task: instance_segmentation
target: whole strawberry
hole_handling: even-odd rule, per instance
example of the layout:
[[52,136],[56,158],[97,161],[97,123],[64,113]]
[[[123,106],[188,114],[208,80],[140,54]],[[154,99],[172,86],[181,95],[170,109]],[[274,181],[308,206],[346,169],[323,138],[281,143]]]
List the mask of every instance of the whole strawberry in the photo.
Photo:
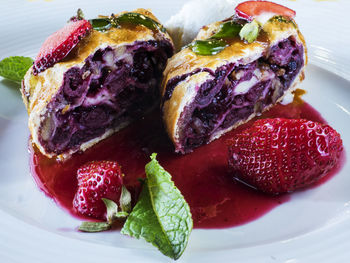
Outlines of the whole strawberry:
[[318,123],[302,119],[289,119],[277,118],[275,119],[264,119],[256,121],[253,126],[236,135],[228,141],[229,155],[229,165],[237,179],[242,181],[264,192],[272,194],[278,194],[286,192],[291,192],[297,189],[305,187],[314,183],[329,172],[337,163],[343,148],[340,136],[335,130],[328,125]]
[[77,212],[83,215],[94,218],[104,220],[106,219],[106,206],[102,200],[102,197],[113,201],[119,205],[123,182],[121,169],[117,162],[109,161],[94,161],[84,165],[78,169],[77,174],[78,184],[78,188],[73,201],[73,205]]
[[41,72],[57,63],[67,56],[74,47],[79,43],[81,39],[88,35],[88,34],[92,29],[90,22],[86,20],[75,20],[67,23],[63,28],[56,32],[46,39],[41,48],[35,60],[33,67],[33,74],[36,75]]

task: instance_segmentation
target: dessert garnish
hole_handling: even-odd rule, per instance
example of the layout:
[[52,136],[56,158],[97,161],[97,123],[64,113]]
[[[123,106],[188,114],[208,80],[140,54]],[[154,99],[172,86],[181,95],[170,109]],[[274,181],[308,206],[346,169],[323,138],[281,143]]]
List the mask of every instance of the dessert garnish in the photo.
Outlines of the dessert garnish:
[[255,18],[262,14],[267,13],[276,15],[280,15],[288,17],[292,19],[295,17],[296,13],[295,11],[286,7],[282,5],[277,4],[273,2],[265,1],[246,1],[237,5],[235,9],[237,15],[242,18],[251,21]]
[[68,22],[70,21],[74,21],[83,20],[85,19],[85,16],[82,10],[83,9],[78,8],[77,10],[77,14],[76,15],[71,17]]
[[120,205],[119,201],[121,196],[123,181],[121,169],[118,163],[113,161],[94,161],[84,165],[78,169],[77,174],[78,188],[75,196],[73,202],[74,207],[78,213],[89,217],[102,220],[106,220],[106,207],[102,199],[103,198],[111,200]]
[[217,54],[229,45],[224,40],[218,39],[209,39],[207,40],[197,40],[188,45],[194,53],[205,56],[209,55],[213,55]]
[[[229,20],[222,23],[214,34],[205,40],[196,40],[186,46],[191,48],[194,53],[205,56],[212,55],[216,55],[228,46],[230,42],[238,36],[247,43],[251,43],[258,39],[259,32],[263,27],[264,23],[275,16],[283,17],[286,20],[291,21],[295,16],[295,11],[281,5],[266,1],[248,1],[240,4],[235,9],[236,13]],[[268,19],[259,19],[260,14],[261,15],[267,16]]]
[[264,192],[271,194],[279,194],[289,192],[312,185],[329,172],[338,162],[343,149],[341,137],[334,129],[327,125],[303,119],[290,119],[277,118],[273,119],[262,119],[255,122],[253,126],[235,135],[228,141],[229,155],[229,165],[235,178]]
[[[159,164],[155,153],[151,155],[151,161],[145,166],[146,178],[143,182],[143,188],[137,203],[130,214],[130,195],[125,188],[120,187],[122,184],[120,167],[114,162],[92,162],[80,168],[78,172],[79,188],[74,200],[78,205],[78,209],[83,205],[82,213],[100,219],[104,217],[106,208],[102,209],[103,201],[107,209],[107,222],[84,222],[79,229],[86,232],[96,232],[110,229],[115,220],[128,217],[120,233],[137,238],[142,238],[156,246],[164,255],[174,259],[178,259],[184,251],[187,245],[189,236],[193,227],[193,223],[189,207],[181,193],[176,187],[171,179],[171,175]],[[118,200],[120,194],[120,201],[121,211],[118,211]]]
[[[296,12],[283,6],[265,1],[248,1],[237,5],[235,16],[217,23],[208,38],[198,38],[188,46],[195,54],[205,56],[217,55],[236,41],[244,52],[245,46],[256,41],[264,27],[261,16],[266,16],[271,24],[265,33],[273,35],[273,44],[268,40],[257,41],[257,50],[250,49],[253,56],[243,56],[239,58],[222,57],[226,64],[216,64],[204,58],[197,68],[190,69],[189,63],[174,60],[177,66],[168,71],[169,75],[174,74],[168,80],[171,85],[164,87],[164,105],[176,93],[177,99],[184,95],[186,104],[181,101],[171,101],[173,105],[183,105],[187,112],[177,112],[176,106],[169,106],[172,129],[182,125],[184,129],[178,133],[168,132],[178,152],[185,153],[202,144],[207,143],[258,114],[274,105],[289,91],[293,91],[298,81],[303,79],[303,67],[306,60],[305,43],[293,20]],[[108,106],[118,104],[112,99],[116,96],[102,92],[101,96],[94,97],[103,86],[97,81],[106,81],[108,89],[117,78],[109,73],[117,67],[123,77],[129,75],[122,66],[133,67],[129,76],[135,86],[138,80],[143,85],[154,85],[159,81],[167,59],[172,53],[172,44],[165,34],[166,30],[147,10],[130,12],[87,20],[79,8],[76,16],[72,17],[66,26],[48,38],[43,45],[34,63],[28,82],[37,85],[36,76],[64,59],[79,42],[89,34],[102,34],[113,27],[119,30],[125,24],[128,31],[136,28],[129,25],[142,25],[156,40],[135,41],[136,47],[132,45],[125,46],[122,62],[114,58],[116,51],[111,47],[100,49],[85,59],[87,71],[82,73],[78,67],[69,68],[63,80],[66,85],[57,87],[71,88],[63,98],[70,103],[61,108],[56,107],[63,101],[61,94],[51,103],[57,108],[49,108],[49,114],[58,109],[57,119],[45,122],[42,129],[51,128],[43,133],[47,138],[53,130],[59,134],[55,141],[54,153],[46,155],[50,157],[60,153],[56,146],[69,147],[79,139],[84,131],[79,131],[71,141],[64,141],[69,134],[68,128],[74,126],[74,132],[83,125],[90,127],[89,134],[104,126],[96,123],[105,114],[111,116]],[[83,222],[79,230],[85,232],[96,232],[108,230],[118,221],[125,221],[121,233],[138,238],[142,238],[156,246],[163,254],[177,260],[185,250],[193,225],[192,217],[189,206],[169,174],[156,160],[156,154],[151,154],[151,161],[145,166],[146,178],[142,183],[142,190],[136,205],[131,209],[131,195],[123,183],[121,168],[116,161],[93,161],[82,166],[77,172],[78,188],[72,204],[78,214],[104,222]],[[229,165],[235,178],[266,193],[276,195],[312,185],[329,172],[338,162],[343,148],[340,135],[328,125],[302,119],[287,119],[277,118],[256,121],[253,126],[235,135],[228,141],[229,155]],[[29,57],[10,57],[0,62],[0,75],[17,82],[21,81],[25,72],[33,62]],[[69,110],[80,98],[76,88],[87,87],[78,82],[90,81],[94,70],[99,72],[92,89],[83,91],[89,95],[84,109],[79,109],[69,116]],[[290,34],[281,37],[279,23],[292,22],[295,28],[286,27]],[[30,93],[23,89],[23,97],[27,106],[30,102]],[[114,82],[118,87],[130,79],[121,78]],[[186,72],[180,70],[178,75],[172,73],[179,69],[178,65],[186,65]],[[195,85],[190,86],[188,95],[185,86],[192,78]],[[179,113],[180,125],[173,118],[175,113]],[[104,112],[95,111],[102,103]],[[62,128],[53,126],[63,120]],[[123,98],[131,97],[128,89]],[[175,90],[178,83],[182,91]],[[89,68],[94,62],[99,66]],[[137,100],[129,105],[139,105]],[[80,122],[75,127],[74,118]],[[67,155],[79,150],[75,148]],[[90,106],[90,101],[98,103]],[[85,112],[87,105],[92,107]],[[125,103],[120,106],[126,110]],[[155,59],[161,57],[160,62]],[[138,115],[139,111],[131,115]],[[195,58],[192,63],[196,65]]]
[[196,40],[185,47],[190,47],[194,53],[201,55],[214,55],[218,53],[228,46],[226,39],[230,39],[236,36],[238,36],[242,28],[242,25],[231,20],[221,24],[218,29],[216,33],[213,34],[209,39],[205,40]]
[[260,24],[255,20],[251,21],[253,22],[247,23],[245,24],[240,31],[239,34],[240,38],[245,40],[249,43],[250,43],[254,42],[257,38],[259,33],[260,28]]
[[280,102],[294,91],[297,87],[298,83],[304,79],[304,67],[307,61],[306,45],[303,37],[297,26],[290,17],[272,15],[264,24],[260,23],[257,18],[250,21],[235,16],[203,26],[198,33],[194,42],[170,58],[165,69],[162,91],[162,112],[166,130],[175,147],[175,151],[184,154],[191,152],[195,148],[211,142],[231,130],[236,128]]
[[75,153],[79,151],[84,151],[103,139],[124,128],[132,122],[138,119],[157,105],[159,101],[159,88],[162,76],[167,60],[173,53],[173,44],[168,34],[161,31],[154,32],[153,29],[160,27],[156,17],[149,11],[144,9],[138,9],[133,12],[122,13],[92,21],[92,26],[89,21],[84,19],[81,12],[71,19],[65,27],[54,34],[46,40],[32,68],[27,71],[22,83],[22,97],[27,109],[29,117],[28,124],[32,137],[33,142],[43,154],[51,158],[68,159]]
[[127,219],[121,231],[124,234],[138,238],[142,238],[156,246],[163,254],[177,260],[181,256],[185,249],[193,226],[193,223],[189,207],[181,193],[176,187],[171,179],[171,175],[160,165],[156,159],[156,154],[152,154],[151,161],[145,167],[147,177],[144,183],[140,198],[138,202]]
[[13,56],[5,58],[4,59],[0,61],[0,76],[12,81],[20,83],[22,81],[25,74],[32,65],[33,63],[33,59],[29,57],[17,56]]
[[98,232],[105,231],[111,229],[115,222],[124,220],[129,214],[131,210],[131,194],[124,185],[121,187],[121,191],[120,198],[118,204],[112,200],[105,198],[97,199],[97,196],[91,197],[90,203],[95,201],[98,202],[103,201],[104,207],[106,211],[105,217],[106,217],[105,221],[97,222],[85,221],[79,226],[79,230],[83,232]]
[[223,23],[222,23],[216,33],[209,38],[214,39],[222,39],[231,38],[238,35],[240,32],[242,28],[242,25],[231,20]]
[[61,29],[46,39],[41,48],[35,60],[33,67],[33,74],[35,75],[54,65],[56,63],[60,61],[67,56],[70,52],[82,39],[88,35],[92,28],[90,23],[86,20],[76,20],[74,21],[70,21]]
[[120,15],[116,16],[113,13],[109,18],[105,18],[103,17],[89,20],[95,30],[101,31],[105,31],[109,29],[113,26],[114,27],[119,27],[123,24],[127,24],[142,25],[154,31],[158,30],[162,32],[166,32],[166,29],[159,23],[151,18],[139,13],[131,12],[127,12],[129,13],[124,13]]
[[94,19],[90,19],[89,21],[94,29],[98,31],[103,32],[110,29],[112,27],[112,23],[110,19],[108,18],[96,18]]
[[261,27],[259,23],[255,20],[251,22],[247,22],[243,24],[238,23],[233,20],[220,24],[218,31],[211,36],[205,40],[196,40],[185,47],[190,47],[193,52],[199,55],[208,56],[217,54],[226,48],[230,43],[230,41],[238,36],[243,40],[247,41],[247,43],[253,43],[257,38]]

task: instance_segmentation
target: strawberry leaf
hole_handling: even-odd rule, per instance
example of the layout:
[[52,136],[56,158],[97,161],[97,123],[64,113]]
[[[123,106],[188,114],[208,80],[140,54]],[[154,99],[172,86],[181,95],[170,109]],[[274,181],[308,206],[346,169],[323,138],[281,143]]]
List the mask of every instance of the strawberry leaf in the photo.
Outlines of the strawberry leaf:
[[29,57],[17,56],[14,56],[3,59],[0,63],[0,76],[1,76],[7,79],[15,82],[19,82],[23,79],[25,74],[32,65],[33,63],[33,59]]
[[81,20],[85,19],[84,13],[83,13],[82,9],[78,8],[77,13],[76,15],[70,18],[67,22]]
[[122,212],[118,212],[115,214],[115,218],[117,219],[120,219],[127,218],[129,214],[128,212],[124,212],[120,211]]
[[131,209],[131,195],[130,193],[124,185],[122,187],[121,197],[120,195],[120,201],[121,211],[127,213],[127,214],[130,213]]
[[116,215],[118,212],[118,206],[114,201],[104,198],[102,198],[102,200],[106,206],[107,210],[107,222],[110,224],[112,224]]
[[78,8],[77,12],[77,16],[78,20],[82,20],[85,19],[84,13],[83,13],[82,9]]
[[99,232],[108,230],[111,228],[111,224],[107,222],[84,222],[80,225],[79,229],[80,231],[87,232]]
[[138,238],[142,238],[156,246],[164,255],[177,260],[183,253],[188,242],[189,235],[193,227],[193,223],[189,207],[184,198],[171,179],[171,175],[161,166],[156,159],[156,154],[152,154],[151,161],[146,166],[146,172],[147,178],[145,182],[138,202],[129,216],[121,231],[124,234]]
[[[80,231],[87,232],[97,232],[109,230],[115,221],[120,219],[124,219],[129,216],[129,212],[122,209],[122,211],[117,211],[119,210],[118,206],[114,201],[104,198],[102,198],[102,200],[106,206],[107,210],[107,222],[83,222],[79,228]],[[123,202],[127,202],[126,206],[130,211],[131,205],[131,196],[128,190],[123,186],[122,190],[122,194],[123,196],[123,191],[125,196]],[[122,195],[121,198],[122,200]]]

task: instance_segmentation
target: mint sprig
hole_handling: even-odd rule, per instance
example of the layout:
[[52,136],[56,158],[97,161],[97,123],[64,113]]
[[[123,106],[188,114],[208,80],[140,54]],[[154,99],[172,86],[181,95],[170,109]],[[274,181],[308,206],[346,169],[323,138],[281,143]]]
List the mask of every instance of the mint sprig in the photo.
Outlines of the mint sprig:
[[33,63],[33,59],[29,57],[17,56],[13,56],[5,58],[1,61],[0,62],[0,76],[1,76],[6,79],[16,82],[21,82],[29,68],[31,67]]
[[182,254],[186,248],[193,225],[190,209],[184,198],[171,179],[171,175],[160,165],[156,159],[156,154],[152,154],[151,160],[146,166],[146,178],[139,200],[122,228],[121,233],[137,238],[142,238],[156,246],[164,255],[177,260]]
[[260,24],[255,20],[254,20],[243,25],[239,24],[234,21],[229,21],[222,23],[218,29],[218,31],[207,39],[203,40],[196,40],[189,44],[185,48],[189,47],[193,52],[199,55],[209,56],[210,55],[215,55],[219,53],[223,50],[230,45],[230,40],[233,39],[239,35],[242,40],[244,40],[250,44],[256,40],[259,34],[260,28]]
[[123,185],[121,196],[119,202],[121,211],[119,211],[118,205],[113,201],[103,198],[102,199],[107,208],[107,222],[83,222],[79,228],[80,231],[87,232],[96,232],[110,230],[114,221],[128,217],[120,233],[137,238],[142,238],[156,247],[165,255],[176,260],[182,255],[187,245],[189,237],[193,227],[193,222],[189,207],[181,193],[176,187],[171,179],[171,175],[160,165],[156,159],[155,152],[151,157],[151,161],[146,165],[145,169],[147,178],[143,183],[143,187],[138,201],[130,214],[131,206],[131,195]]

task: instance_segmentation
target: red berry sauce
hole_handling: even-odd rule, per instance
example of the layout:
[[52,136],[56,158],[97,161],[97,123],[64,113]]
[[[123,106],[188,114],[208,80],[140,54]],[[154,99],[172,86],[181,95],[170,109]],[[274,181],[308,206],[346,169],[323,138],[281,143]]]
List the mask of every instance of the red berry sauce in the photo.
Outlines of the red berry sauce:
[[[162,125],[159,112],[156,111],[93,147],[83,153],[76,154],[70,159],[64,162],[60,162],[46,157],[30,146],[30,155],[31,171],[39,187],[58,204],[76,216],[72,202],[77,187],[76,172],[79,167],[89,161],[96,160],[115,160],[122,166],[122,170],[125,175],[124,180],[127,187],[132,193],[135,201],[140,190],[139,178],[144,178],[144,166],[149,160],[150,154],[154,152],[158,153],[157,159],[164,168],[171,173],[176,185],[180,190],[190,205],[195,228],[220,228],[236,226],[249,222],[260,217],[278,205],[289,200],[291,195],[285,195],[274,197],[263,194],[234,180],[228,172],[227,157],[227,151],[225,141],[235,133],[251,125],[254,120],[223,136],[219,139],[207,145],[200,147],[190,154],[184,155],[175,154],[172,145],[167,136]],[[277,117],[294,118],[305,118],[325,124],[325,121],[316,110],[306,103],[295,102],[285,106],[278,104],[259,118]],[[329,177],[335,173],[330,173]]]

